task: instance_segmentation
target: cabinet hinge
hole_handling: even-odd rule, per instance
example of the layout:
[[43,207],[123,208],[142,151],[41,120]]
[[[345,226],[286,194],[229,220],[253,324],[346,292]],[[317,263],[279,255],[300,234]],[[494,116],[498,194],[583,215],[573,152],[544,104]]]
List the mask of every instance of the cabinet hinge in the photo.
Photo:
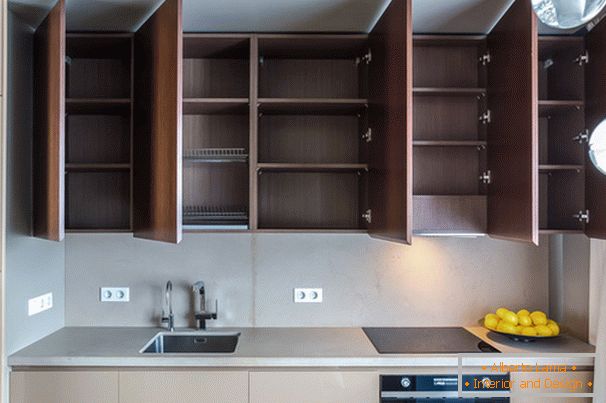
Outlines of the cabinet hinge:
[[587,208],[586,210],[581,210],[576,214],[573,215],[573,217],[577,219],[580,222],[587,223],[585,224],[589,223],[590,219],[590,212]]
[[372,59],[372,53],[370,49],[368,49],[367,53],[364,55],[360,57],[356,58],[356,64],[358,65],[362,63],[369,64],[371,63]]
[[368,224],[372,223],[372,211],[371,209],[367,209],[362,215],[362,217]]
[[543,63],[543,69],[546,70],[550,68],[550,67],[554,65],[554,62],[552,58],[547,58]]
[[68,56],[65,56],[65,64],[70,65],[72,64],[72,58]]
[[585,51],[576,58],[575,58],[573,62],[576,64],[579,64],[577,65],[582,66],[589,63],[590,59],[588,50],[585,50]]
[[485,66],[491,62],[491,55],[489,51],[486,51],[485,53],[478,58],[479,63],[484,66]]
[[264,56],[259,56],[258,59],[259,65],[262,66],[264,65]]
[[487,124],[491,122],[491,112],[492,111],[488,110],[479,116],[479,121],[483,124]]
[[572,138],[572,140],[580,144],[587,143],[589,140],[589,130],[587,129],[585,129],[577,135]]
[[372,128],[368,128],[366,132],[362,134],[362,139],[364,140],[368,143],[372,141]]
[[484,171],[479,177],[479,180],[484,184],[490,184],[492,181],[491,172],[490,170],[486,170],[488,171]]

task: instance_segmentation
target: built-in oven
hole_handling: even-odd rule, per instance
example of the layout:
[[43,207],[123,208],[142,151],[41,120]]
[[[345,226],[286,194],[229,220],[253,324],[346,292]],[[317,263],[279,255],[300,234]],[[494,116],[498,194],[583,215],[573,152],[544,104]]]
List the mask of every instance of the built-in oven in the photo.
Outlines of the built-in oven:
[[462,392],[486,393],[487,397],[458,398],[458,375],[454,375],[381,375],[380,380],[380,391],[381,403],[414,403],[418,402],[431,403],[508,403],[509,397],[489,397],[488,395],[502,394],[509,391],[509,375],[470,375],[466,374],[462,376]]

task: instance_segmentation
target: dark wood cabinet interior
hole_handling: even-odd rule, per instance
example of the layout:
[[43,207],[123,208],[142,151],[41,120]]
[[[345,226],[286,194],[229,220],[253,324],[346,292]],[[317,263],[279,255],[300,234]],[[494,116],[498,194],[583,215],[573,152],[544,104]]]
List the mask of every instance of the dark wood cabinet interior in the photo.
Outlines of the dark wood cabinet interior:
[[226,228],[231,229],[247,229],[249,218],[249,152],[250,52],[250,37],[243,35],[230,36],[206,34],[185,34],[183,41],[183,224],[196,229]]
[[75,231],[130,231],[131,187],[132,114],[133,52],[132,34],[108,33],[67,33],[66,38],[66,98],[65,201],[65,229]]
[[416,35],[414,39],[413,64],[414,68],[413,137],[413,162],[414,166],[413,193],[414,231],[418,233],[440,233],[445,232],[486,233],[486,186],[479,180],[486,168],[486,133],[488,120],[481,118],[487,113],[486,96],[486,63],[482,62],[486,51],[486,38],[482,36],[446,36]]
[[585,82],[583,57],[585,53],[585,45],[584,38],[579,36],[540,36],[538,40],[539,48],[538,80],[539,92],[539,226],[542,233],[582,232],[585,224],[578,218],[585,208],[585,182],[584,169],[586,146],[581,135],[585,132],[584,100]]

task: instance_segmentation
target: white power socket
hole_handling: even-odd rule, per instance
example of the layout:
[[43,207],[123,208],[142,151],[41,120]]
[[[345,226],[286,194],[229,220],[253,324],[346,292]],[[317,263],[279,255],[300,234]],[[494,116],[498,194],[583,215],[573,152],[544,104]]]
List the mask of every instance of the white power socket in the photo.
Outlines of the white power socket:
[[130,302],[130,292],[128,287],[101,287],[100,290],[100,302]]
[[294,303],[322,303],[323,299],[323,288],[294,288]]
[[28,316],[32,316],[52,308],[53,306],[53,293],[48,293],[43,295],[42,295],[28,300]]

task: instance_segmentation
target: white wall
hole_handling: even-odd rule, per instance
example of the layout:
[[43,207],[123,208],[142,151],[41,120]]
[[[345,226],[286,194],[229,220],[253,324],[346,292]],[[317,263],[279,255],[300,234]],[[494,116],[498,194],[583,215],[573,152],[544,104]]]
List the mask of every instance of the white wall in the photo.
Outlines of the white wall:
[[[175,307],[178,325],[187,325],[192,301],[190,287],[194,281],[205,280],[209,299],[219,298],[219,320],[210,326],[271,326],[450,325],[473,324],[487,312],[503,305],[516,309],[523,306],[535,309],[546,309],[548,305],[548,243],[546,237],[538,247],[486,238],[470,239],[414,238],[414,246],[410,247],[372,239],[366,235],[250,234],[186,234],[182,243],[178,246],[134,239],[128,234],[117,235],[73,234],[66,239],[66,326],[147,326],[156,324],[160,313],[164,283],[170,279],[175,285]],[[126,304],[99,303],[100,286],[131,286],[131,302]],[[292,287],[324,287],[324,304],[293,304]]]
[[[31,236],[32,222],[32,79],[33,31],[25,24],[13,13],[9,11],[8,86],[7,143],[7,184],[6,201],[7,213],[5,279],[5,347],[7,356],[64,326],[64,244],[39,240]],[[54,299],[54,308],[30,318],[27,313],[27,299],[52,291]]]

